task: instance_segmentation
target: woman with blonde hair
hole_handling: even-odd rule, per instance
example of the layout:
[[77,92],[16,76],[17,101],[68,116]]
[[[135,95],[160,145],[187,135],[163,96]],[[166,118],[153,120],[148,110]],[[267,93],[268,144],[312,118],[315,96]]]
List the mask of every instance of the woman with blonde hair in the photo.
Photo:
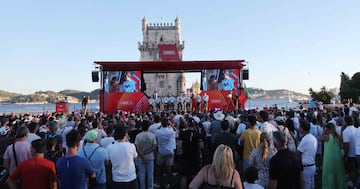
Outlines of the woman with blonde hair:
[[210,189],[214,188],[219,189],[231,189],[229,188],[238,189],[242,189],[242,184],[240,176],[237,170],[234,169],[234,165],[233,154],[232,150],[228,145],[220,144],[216,149],[213,158],[213,164],[204,166],[198,173],[192,181],[189,186],[190,189],[199,189],[197,188],[206,189]]
[[274,150],[270,148],[270,139],[269,135],[265,132],[262,132],[260,136],[260,143],[259,147],[253,150],[250,155],[249,162],[249,166],[255,166],[258,170],[258,179],[255,183],[259,184],[265,188],[267,188],[269,181],[269,164],[271,157],[275,154]]

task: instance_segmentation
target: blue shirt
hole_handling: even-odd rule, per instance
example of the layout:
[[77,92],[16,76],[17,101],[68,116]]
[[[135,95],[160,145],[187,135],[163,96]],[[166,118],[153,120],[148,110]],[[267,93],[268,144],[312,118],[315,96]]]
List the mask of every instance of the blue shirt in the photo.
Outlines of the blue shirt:
[[126,92],[135,92],[135,82],[132,80],[128,80],[124,82],[123,85],[123,91]]
[[57,172],[59,176],[60,185],[59,186],[60,189],[83,189],[87,188],[86,183],[87,185],[86,179],[88,176],[93,174],[94,172],[91,167],[89,161],[79,156],[73,156],[69,157],[65,156],[57,160],[56,166],[57,168]]
[[234,80],[230,78],[228,79],[226,79],[222,80],[221,84],[222,88],[222,90],[233,90],[234,88]]
[[[105,149],[101,147],[97,148],[100,145],[96,143],[88,143],[84,146],[79,148],[78,152],[78,156],[82,157],[87,159],[90,158],[90,163],[91,166],[96,173],[96,180],[101,184],[106,183],[106,176],[105,161],[109,159],[107,153]],[[86,157],[84,153],[84,151],[86,153]],[[92,153],[94,154],[90,157],[90,156]],[[95,148],[97,150],[94,152]]]

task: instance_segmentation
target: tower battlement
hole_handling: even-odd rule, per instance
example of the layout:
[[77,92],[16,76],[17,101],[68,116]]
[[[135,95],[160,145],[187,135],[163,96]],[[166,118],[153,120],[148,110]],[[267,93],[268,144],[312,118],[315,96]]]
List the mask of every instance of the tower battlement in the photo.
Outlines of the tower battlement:
[[[138,43],[138,48],[141,54],[140,57],[140,61],[162,61],[159,52],[159,45],[167,44],[171,44],[176,45],[179,57],[179,60],[182,60],[184,47],[184,42],[181,38],[181,22],[179,17],[176,17],[173,23],[165,22],[158,22],[150,23],[145,16],[142,20],[143,41]],[[145,81],[147,85],[146,93],[151,96],[155,90],[160,95],[177,95],[185,91],[185,78],[183,73],[162,73],[160,74],[148,74],[144,75]]]

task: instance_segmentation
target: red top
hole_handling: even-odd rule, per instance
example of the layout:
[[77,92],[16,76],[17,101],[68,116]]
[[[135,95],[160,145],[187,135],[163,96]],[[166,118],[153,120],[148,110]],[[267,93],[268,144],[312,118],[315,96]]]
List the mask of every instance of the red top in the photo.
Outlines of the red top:
[[44,158],[31,158],[20,163],[13,173],[10,175],[9,179],[13,181],[17,179],[21,178],[21,184],[23,189],[49,189],[49,187],[53,182],[56,178],[56,172],[54,163]]

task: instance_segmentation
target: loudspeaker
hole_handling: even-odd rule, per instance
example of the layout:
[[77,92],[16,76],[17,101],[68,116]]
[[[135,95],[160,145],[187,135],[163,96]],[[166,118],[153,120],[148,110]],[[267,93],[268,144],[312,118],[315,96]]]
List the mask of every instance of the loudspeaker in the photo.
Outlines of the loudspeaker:
[[245,69],[247,70],[242,70],[242,79],[245,80],[249,80],[249,70]]
[[99,80],[99,74],[98,73],[100,72],[96,71],[92,71],[92,82],[98,82]]

